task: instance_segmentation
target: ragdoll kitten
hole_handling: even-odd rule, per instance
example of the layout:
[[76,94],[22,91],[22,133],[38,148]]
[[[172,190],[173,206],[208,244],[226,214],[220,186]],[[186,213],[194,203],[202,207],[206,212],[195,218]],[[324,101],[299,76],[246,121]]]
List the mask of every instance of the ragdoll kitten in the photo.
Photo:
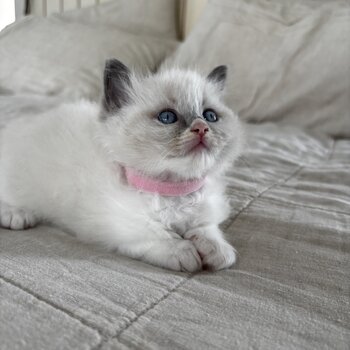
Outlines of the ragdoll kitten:
[[35,118],[14,121],[3,131],[0,165],[1,226],[15,230],[32,227],[41,221],[51,223],[76,234],[82,240],[98,242],[125,255],[173,270],[194,271],[206,268],[217,270],[231,266],[236,260],[235,251],[224,239],[218,225],[228,216],[229,208],[224,196],[225,184],[222,178],[224,170],[238,155],[241,147],[242,131],[238,118],[221,100],[226,74],[226,66],[216,67],[206,78],[194,72],[177,69],[166,70],[142,78],[137,76],[117,59],[107,61],[104,76],[104,100],[102,106],[86,101],[65,105]]

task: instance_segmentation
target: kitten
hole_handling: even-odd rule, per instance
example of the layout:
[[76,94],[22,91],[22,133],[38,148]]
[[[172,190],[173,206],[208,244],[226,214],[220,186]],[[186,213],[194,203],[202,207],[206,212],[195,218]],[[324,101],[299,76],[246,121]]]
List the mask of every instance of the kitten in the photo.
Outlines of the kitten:
[[165,268],[190,272],[206,268],[217,270],[231,266],[236,260],[235,251],[224,239],[218,225],[228,216],[229,207],[224,196],[225,184],[222,177],[225,170],[239,154],[242,143],[242,127],[236,115],[222,103],[222,97],[226,74],[226,66],[216,67],[206,78],[192,71],[169,69],[144,77],[138,77],[119,61],[114,59],[107,61],[104,74],[104,100],[102,106],[85,101],[64,105],[48,113],[30,119],[13,121],[3,132],[0,165],[1,226],[12,229],[23,229],[35,226],[39,222],[49,222],[77,235],[81,239],[100,243],[125,255]]

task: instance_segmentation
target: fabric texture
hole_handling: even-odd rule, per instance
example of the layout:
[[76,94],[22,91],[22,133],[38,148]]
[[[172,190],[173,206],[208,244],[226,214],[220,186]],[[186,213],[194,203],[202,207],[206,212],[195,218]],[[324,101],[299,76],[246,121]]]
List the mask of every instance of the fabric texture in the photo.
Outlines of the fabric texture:
[[[102,73],[106,59],[117,58],[134,70],[143,72],[154,70],[160,63],[176,46],[175,38],[155,36],[150,35],[151,31],[144,30],[140,36],[115,27],[100,23],[105,17],[100,13],[99,20],[92,24],[86,20],[81,22],[66,19],[69,15],[75,18],[83,15],[78,11],[74,11],[69,14],[52,16],[45,18],[27,17],[2,31],[0,35],[0,90],[6,90],[7,94],[33,94],[51,96],[63,96],[68,100],[74,100],[78,98],[99,99],[102,91]],[[110,12],[109,19],[113,18]],[[115,21],[120,17],[116,16]]]
[[207,74],[217,65],[227,64],[230,72],[228,84],[227,103],[244,119],[252,122],[273,121],[306,127],[335,136],[350,136],[350,3],[346,1],[321,1],[303,0],[293,1],[235,0],[211,0],[195,28],[188,38],[166,63],[187,67],[194,67]]
[[[350,310],[349,301],[350,279],[350,141],[333,139],[309,133],[292,127],[264,124],[248,127],[247,136],[249,141],[243,156],[228,172],[228,193],[232,206],[231,217],[222,225],[227,238],[238,251],[238,263],[231,269],[214,273],[202,272],[193,274],[175,273],[105,251],[97,246],[84,244],[57,229],[45,226],[25,231],[0,230],[0,334],[3,350],[22,349],[185,349],[347,349],[350,341]],[[29,102],[24,100],[22,106]]]

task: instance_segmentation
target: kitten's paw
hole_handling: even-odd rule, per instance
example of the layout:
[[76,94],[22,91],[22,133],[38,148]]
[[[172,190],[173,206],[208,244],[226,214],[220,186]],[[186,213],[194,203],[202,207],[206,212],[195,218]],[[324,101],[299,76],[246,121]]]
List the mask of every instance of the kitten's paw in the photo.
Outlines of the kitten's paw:
[[37,224],[37,220],[35,216],[31,213],[8,205],[4,203],[0,203],[0,226],[10,229],[15,230],[22,230],[27,229],[33,227]]
[[229,244],[225,241],[219,241],[206,238],[196,234],[189,238],[194,244],[202,259],[203,268],[211,270],[218,270],[227,268],[233,265],[236,261],[236,253],[234,248]]
[[184,240],[180,240],[176,245],[173,252],[172,251],[170,257],[169,262],[171,262],[171,269],[179,271],[192,272],[196,271],[201,270],[202,266],[201,259],[194,244],[190,241]]
[[194,245],[191,241],[179,239],[176,239],[168,241],[161,241],[157,246],[153,246],[151,250],[147,251],[147,253],[143,255],[143,260],[155,265],[172,270],[177,271],[192,272],[196,271],[201,270],[202,266],[201,259]]

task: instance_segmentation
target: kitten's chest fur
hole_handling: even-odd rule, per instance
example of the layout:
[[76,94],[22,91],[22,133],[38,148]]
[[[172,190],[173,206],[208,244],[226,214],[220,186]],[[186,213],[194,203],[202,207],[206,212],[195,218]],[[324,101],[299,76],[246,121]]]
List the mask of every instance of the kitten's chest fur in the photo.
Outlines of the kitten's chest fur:
[[154,196],[150,201],[151,212],[149,214],[152,218],[160,222],[168,229],[174,231],[180,235],[183,235],[197,220],[201,216],[201,212],[205,211],[206,202],[204,193],[202,191],[198,191],[187,196],[175,197],[170,197]]
[[218,224],[225,219],[229,210],[229,206],[223,193],[224,188],[221,186],[213,186],[209,183],[200,190],[185,196],[173,197],[169,197],[153,195],[144,195],[144,208],[147,208],[147,215],[153,220],[160,222],[168,230],[173,231],[182,236],[191,228],[204,225]]

